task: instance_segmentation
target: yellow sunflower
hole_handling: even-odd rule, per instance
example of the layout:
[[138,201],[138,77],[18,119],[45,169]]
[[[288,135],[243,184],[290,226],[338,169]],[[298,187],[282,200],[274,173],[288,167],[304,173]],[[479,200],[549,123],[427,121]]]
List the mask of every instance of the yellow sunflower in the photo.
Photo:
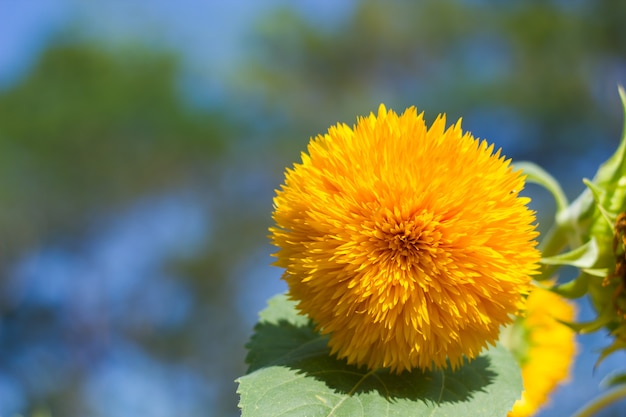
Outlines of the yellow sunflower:
[[535,215],[527,208],[528,198],[517,196],[524,186],[524,178],[493,146],[462,131],[460,121],[447,129],[445,115],[440,115],[429,128],[413,106],[400,115],[380,105],[378,114],[358,119],[353,128],[341,123],[311,141],[301,163],[286,171],[284,185],[275,193],[273,218],[276,225],[270,228],[272,243],[278,247],[276,265],[285,269],[283,278],[288,284],[290,297],[298,302],[298,309],[313,320],[322,334],[328,334],[332,353],[352,364],[366,366],[371,369],[390,368],[397,373],[415,368],[428,369],[461,365],[464,356],[471,359],[497,340],[501,326],[511,322],[511,315],[521,307],[540,256],[536,248]]
[[516,402],[508,417],[526,417],[535,414],[541,406],[547,404],[549,395],[561,383],[568,379],[571,366],[576,353],[575,332],[558,321],[573,322],[575,317],[575,309],[573,305],[558,295],[542,288],[535,288],[529,295],[524,316],[517,319],[513,327],[512,334],[516,334],[513,348],[522,367],[522,376],[524,383],[524,391],[520,400]]

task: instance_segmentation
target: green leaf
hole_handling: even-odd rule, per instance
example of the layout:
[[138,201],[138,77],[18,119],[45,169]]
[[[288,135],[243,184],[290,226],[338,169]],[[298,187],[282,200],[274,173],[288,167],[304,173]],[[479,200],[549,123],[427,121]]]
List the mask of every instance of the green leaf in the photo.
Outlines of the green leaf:
[[616,216],[609,213],[607,209],[601,204],[605,200],[604,191],[587,179],[585,178],[583,182],[590,190],[593,196],[593,198],[601,214],[611,229],[615,221]]
[[545,257],[541,259],[541,263],[548,265],[568,265],[580,268],[590,268],[594,266],[598,258],[599,252],[596,240],[593,238],[586,243],[569,252],[549,257]]
[[584,322],[573,323],[559,320],[559,322],[567,326],[576,332],[583,334],[587,333],[591,333],[599,330],[609,323],[612,319],[612,314],[611,310],[607,308],[602,312],[597,315],[597,317],[592,320]]
[[600,382],[600,386],[604,389],[614,387],[620,385],[626,385],[626,372],[623,371],[619,372],[613,372],[608,375]]
[[602,362],[609,356],[614,353],[626,349],[626,342],[616,337],[615,336],[613,343],[609,346],[603,349],[594,366],[595,370],[599,365]]
[[595,277],[602,277],[602,278],[606,277],[609,273],[609,269],[607,268],[586,268],[581,270],[588,275]]
[[315,417],[368,416],[383,417],[396,416],[400,417],[429,415],[446,416],[505,416],[521,393],[522,384],[519,366],[510,353],[501,346],[494,347],[479,357],[456,370],[414,371],[397,375],[384,369],[372,371],[350,365],[330,355],[326,338],[319,335],[309,321],[297,314],[294,303],[281,295],[270,300],[268,308],[262,312],[250,342],[247,360],[250,365],[247,375],[238,379],[242,417],[297,416]]
[[553,288],[547,288],[555,293],[567,298],[571,299],[580,298],[586,294],[589,286],[589,282],[590,274],[582,273],[576,278],[564,283],[556,285]]
[[514,163],[515,169],[521,169],[527,176],[527,181],[541,185],[552,194],[555,199],[557,208],[557,212],[561,212],[562,210],[566,209],[569,204],[566,196],[557,180],[541,167],[533,163],[525,161]]

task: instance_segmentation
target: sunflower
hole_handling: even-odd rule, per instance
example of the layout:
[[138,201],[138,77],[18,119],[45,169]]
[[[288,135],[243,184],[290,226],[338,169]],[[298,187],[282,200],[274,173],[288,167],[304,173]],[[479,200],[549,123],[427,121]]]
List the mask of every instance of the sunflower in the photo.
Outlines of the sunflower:
[[397,373],[415,368],[426,369],[460,366],[464,357],[473,358],[498,339],[500,326],[511,322],[511,315],[521,308],[540,256],[536,248],[535,214],[527,206],[529,199],[518,195],[524,186],[524,175],[513,169],[508,160],[486,142],[475,139],[461,128],[461,121],[447,128],[445,115],[439,115],[429,128],[413,106],[400,115],[380,105],[378,114],[358,119],[353,128],[341,123],[311,140],[301,162],[286,171],[284,183],[276,193],[270,239],[277,248],[275,265],[285,269],[283,277],[300,312],[311,317],[322,334],[328,335],[331,352],[353,364],[371,369],[388,368]]
[[535,288],[529,295],[524,316],[518,318],[513,326],[512,335],[516,333],[514,351],[522,367],[522,376],[525,389],[520,400],[516,402],[508,417],[523,417],[530,416],[536,413],[540,407],[546,404],[551,393],[559,384],[567,380],[574,357],[576,353],[575,332],[561,322],[573,322],[575,317],[575,310],[572,304],[553,292],[540,288]]

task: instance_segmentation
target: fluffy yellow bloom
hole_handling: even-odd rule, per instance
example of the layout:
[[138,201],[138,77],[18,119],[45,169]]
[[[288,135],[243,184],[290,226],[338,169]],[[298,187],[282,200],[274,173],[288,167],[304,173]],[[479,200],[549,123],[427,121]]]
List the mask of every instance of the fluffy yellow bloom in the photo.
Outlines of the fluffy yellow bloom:
[[574,331],[556,320],[573,322],[575,314],[574,306],[559,296],[547,290],[536,288],[531,292],[527,302],[525,316],[518,319],[514,325],[514,333],[518,334],[515,350],[522,367],[522,375],[525,389],[520,400],[516,402],[508,417],[523,417],[530,416],[536,413],[540,407],[548,402],[548,397],[558,384],[567,380],[576,350]]
[[524,186],[524,178],[494,147],[463,132],[460,121],[447,129],[445,115],[440,115],[429,129],[414,107],[399,115],[381,105],[377,114],[358,119],[354,128],[340,123],[311,141],[301,163],[286,171],[285,181],[274,198],[274,227],[270,228],[272,243],[278,247],[276,265],[286,269],[282,278],[288,283],[290,297],[298,302],[298,309],[313,320],[322,334],[328,334],[332,353],[352,364],[366,366],[371,369],[390,368],[397,371],[461,365],[464,356],[471,359],[498,339],[500,326],[511,322],[511,315],[521,307],[539,258],[536,248],[535,215],[527,207],[528,199],[517,195]]

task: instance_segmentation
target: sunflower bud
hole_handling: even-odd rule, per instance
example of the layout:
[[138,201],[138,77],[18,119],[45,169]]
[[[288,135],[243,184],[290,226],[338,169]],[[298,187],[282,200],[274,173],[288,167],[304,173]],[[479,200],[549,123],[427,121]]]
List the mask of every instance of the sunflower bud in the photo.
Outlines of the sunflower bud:
[[[626,118],[620,145],[614,155],[601,165],[592,181],[584,180],[587,188],[572,204],[558,214],[555,228],[550,235],[551,239],[566,242],[570,248],[575,248],[571,252],[543,259],[544,264],[555,265],[572,265],[581,269],[581,274],[571,282],[557,286],[553,289],[562,295],[575,298],[588,294],[598,316],[590,322],[574,324],[571,326],[582,332],[592,332],[603,328],[608,329],[615,341],[601,353],[600,360],[618,349],[626,349],[626,180]],[[626,113],[626,95],[620,87],[620,94]],[[549,242],[546,246],[554,248]]]

